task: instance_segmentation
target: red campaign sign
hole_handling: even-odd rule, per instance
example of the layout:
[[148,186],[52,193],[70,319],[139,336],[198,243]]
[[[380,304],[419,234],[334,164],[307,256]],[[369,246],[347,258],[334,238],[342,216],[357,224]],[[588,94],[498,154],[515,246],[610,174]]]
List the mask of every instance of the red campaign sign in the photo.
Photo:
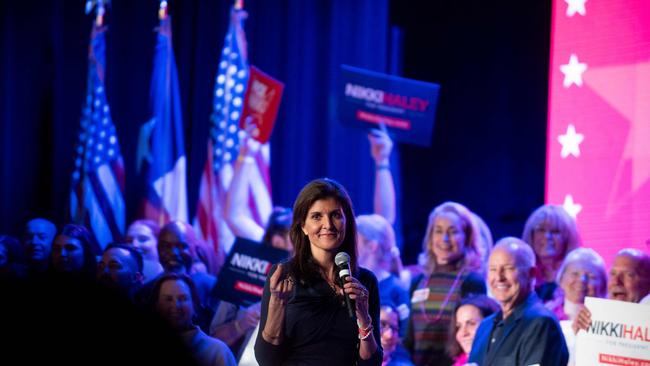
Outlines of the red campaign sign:
[[244,106],[240,123],[240,128],[244,129],[252,124],[256,127],[251,131],[251,136],[262,143],[266,143],[270,138],[280,104],[284,87],[283,83],[266,74],[254,66],[250,66],[250,73],[245,96]]

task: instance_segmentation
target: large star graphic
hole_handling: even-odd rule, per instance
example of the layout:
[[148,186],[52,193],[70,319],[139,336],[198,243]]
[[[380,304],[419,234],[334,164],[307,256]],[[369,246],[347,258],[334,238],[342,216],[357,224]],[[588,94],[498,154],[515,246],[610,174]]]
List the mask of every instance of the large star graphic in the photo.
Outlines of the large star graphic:
[[571,54],[568,64],[560,65],[560,70],[564,75],[563,87],[568,88],[574,84],[578,86],[582,86],[583,82],[582,75],[587,69],[587,64],[579,62],[577,55]]
[[577,13],[583,16],[587,15],[586,14],[586,11],[585,4],[587,0],[564,0],[567,4],[566,16],[571,17]]
[[558,142],[562,145],[561,156],[563,159],[571,155],[578,157],[580,156],[580,149],[579,144],[585,139],[583,134],[576,133],[575,126],[569,123],[566,134],[557,136]]
[[585,80],[586,84],[629,122],[627,136],[622,156],[615,174],[615,184],[620,185],[625,165],[631,166],[631,186],[632,194],[650,179],[650,145],[648,141],[650,134],[650,61],[603,67],[591,69]]

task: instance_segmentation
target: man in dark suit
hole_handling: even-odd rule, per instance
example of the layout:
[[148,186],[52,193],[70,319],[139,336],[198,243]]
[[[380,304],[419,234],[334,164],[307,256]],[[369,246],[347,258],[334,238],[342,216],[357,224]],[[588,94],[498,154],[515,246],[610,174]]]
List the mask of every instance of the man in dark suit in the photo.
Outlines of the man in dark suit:
[[495,246],[489,258],[488,267],[488,285],[495,299],[499,302],[501,310],[483,320],[475,336],[469,361],[482,366],[558,365],[565,366],[568,361],[568,350],[559,323],[553,314],[544,307],[534,291],[535,265],[535,256],[530,246],[518,238],[510,237],[500,240]]

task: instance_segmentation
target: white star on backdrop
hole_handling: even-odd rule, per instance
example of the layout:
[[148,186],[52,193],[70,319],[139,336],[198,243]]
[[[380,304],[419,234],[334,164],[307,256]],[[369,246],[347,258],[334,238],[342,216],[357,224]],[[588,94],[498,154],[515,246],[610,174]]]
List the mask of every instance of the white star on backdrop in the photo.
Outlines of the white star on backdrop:
[[586,11],[585,4],[588,0],[565,0],[568,6],[567,7],[566,13],[567,17],[571,17],[577,13],[583,16],[587,15],[586,14]]
[[566,195],[564,200],[563,207],[567,212],[570,216],[576,219],[578,214],[582,209],[582,205],[575,203],[571,194],[567,194],[569,195]]
[[582,86],[583,82],[582,78],[582,74],[587,70],[587,63],[580,63],[577,56],[575,54],[571,54],[570,59],[568,64],[561,65],[560,69],[564,76],[563,87],[567,88],[574,84],[578,86]]
[[575,126],[569,123],[566,134],[558,136],[557,141],[562,145],[561,156],[563,159],[571,155],[578,157],[580,156],[580,149],[579,144],[585,139],[583,134],[576,133]]

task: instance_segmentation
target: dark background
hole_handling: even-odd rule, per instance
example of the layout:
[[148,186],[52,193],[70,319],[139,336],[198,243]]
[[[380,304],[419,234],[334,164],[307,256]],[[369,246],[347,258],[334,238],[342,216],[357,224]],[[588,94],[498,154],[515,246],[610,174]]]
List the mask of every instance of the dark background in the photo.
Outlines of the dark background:
[[[312,178],[327,176],[340,180],[349,190],[359,214],[372,211],[373,168],[365,132],[343,128],[336,119],[335,93],[339,67],[341,63],[441,84],[441,93],[430,149],[396,143],[393,166],[399,192],[398,211],[406,262],[412,262],[420,250],[429,211],[447,199],[461,202],[484,218],[495,236],[520,235],[527,215],[543,202],[545,161],[549,41],[551,1],[481,1],[297,0],[249,0],[244,4],[250,15],[246,27],[250,62],[285,83],[285,92],[272,139],[272,175],[274,204],[290,206],[299,189]],[[25,220],[37,216],[49,217],[59,225],[64,224],[73,162],[73,152],[85,90],[88,43],[92,17],[84,15],[85,0],[20,1],[0,1],[0,220],[0,233],[19,235]],[[134,219],[138,197],[135,167],[135,153],[139,127],[148,118],[149,94],[158,0],[113,0],[108,15],[106,88],[126,167],[128,221]],[[206,154],[208,124],[215,73],[227,26],[230,1],[170,0],[174,48],[179,73],[188,164],[188,200],[191,217],[196,209],[199,181]]]

